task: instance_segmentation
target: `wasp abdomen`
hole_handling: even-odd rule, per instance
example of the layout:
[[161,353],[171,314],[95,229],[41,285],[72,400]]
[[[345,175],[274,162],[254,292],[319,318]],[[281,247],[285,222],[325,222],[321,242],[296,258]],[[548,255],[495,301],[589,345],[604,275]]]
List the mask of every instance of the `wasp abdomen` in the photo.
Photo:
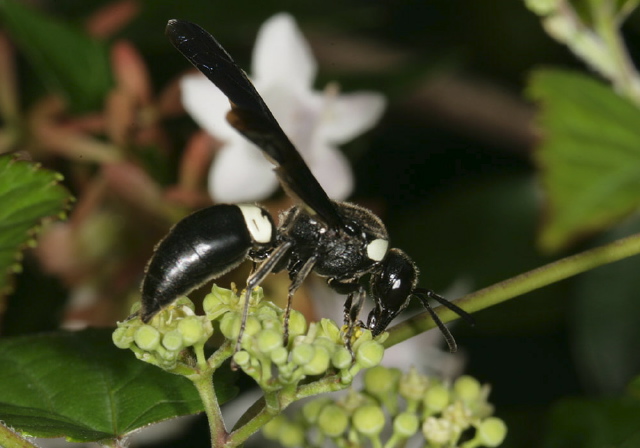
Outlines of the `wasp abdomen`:
[[147,322],[162,308],[206,282],[216,278],[236,267],[246,258],[251,250],[258,251],[271,249],[275,239],[275,227],[271,218],[266,211],[255,205],[234,205],[220,204],[195,212],[177,223],[157,246],[147,268],[145,277],[142,284],[142,308],[140,314],[142,320]]

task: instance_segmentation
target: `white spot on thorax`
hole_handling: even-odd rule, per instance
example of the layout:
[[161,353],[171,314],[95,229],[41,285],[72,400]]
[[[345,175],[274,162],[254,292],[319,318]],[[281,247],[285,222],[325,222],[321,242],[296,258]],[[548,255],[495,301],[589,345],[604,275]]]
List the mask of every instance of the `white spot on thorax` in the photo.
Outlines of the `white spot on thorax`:
[[242,213],[248,229],[254,241],[261,243],[269,243],[271,240],[273,232],[273,227],[271,222],[260,207],[252,204],[242,204],[238,205]]
[[376,239],[372,241],[367,245],[367,256],[372,260],[377,261],[381,261],[385,256],[387,252],[389,244],[387,240],[383,239]]

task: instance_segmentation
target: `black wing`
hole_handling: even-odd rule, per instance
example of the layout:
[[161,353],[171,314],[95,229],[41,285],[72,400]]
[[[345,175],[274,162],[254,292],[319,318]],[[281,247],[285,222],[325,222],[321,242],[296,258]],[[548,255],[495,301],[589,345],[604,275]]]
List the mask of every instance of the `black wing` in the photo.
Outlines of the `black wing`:
[[261,148],[268,159],[277,166],[275,170],[285,191],[304,205],[310,214],[315,215],[329,226],[336,227],[342,226],[343,222],[332,203],[296,149],[286,135],[246,75],[213,36],[196,24],[180,20],[169,20],[166,29],[166,34],[173,45],[229,98],[232,108],[227,117],[230,124],[247,138]]

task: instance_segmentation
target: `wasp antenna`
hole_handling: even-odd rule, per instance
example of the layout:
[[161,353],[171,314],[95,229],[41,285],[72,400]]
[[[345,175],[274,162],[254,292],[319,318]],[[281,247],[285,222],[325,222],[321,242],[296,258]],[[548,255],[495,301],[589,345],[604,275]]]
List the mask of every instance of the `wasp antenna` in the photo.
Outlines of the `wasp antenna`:
[[433,291],[425,288],[416,288],[413,292],[413,294],[421,298],[425,296],[436,301],[442,305],[448,308],[457,314],[467,322],[470,326],[475,326],[475,321],[473,317],[467,312],[445,298],[439,295]]
[[416,296],[421,300],[423,305],[429,313],[443,335],[446,341],[448,346],[451,353],[455,353],[457,350],[457,345],[454,338],[446,326],[435,312],[431,306],[426,298],[427,294],[420,294]]

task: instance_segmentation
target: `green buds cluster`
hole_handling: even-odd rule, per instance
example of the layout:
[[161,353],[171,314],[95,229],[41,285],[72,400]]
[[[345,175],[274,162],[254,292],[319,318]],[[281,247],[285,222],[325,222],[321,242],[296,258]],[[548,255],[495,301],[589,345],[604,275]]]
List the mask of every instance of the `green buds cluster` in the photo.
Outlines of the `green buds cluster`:
[[[378,364],[382,358],[383,350],[380,338],[373,339],[369,330],[358,330],[352,344],[353,356],[346,347],[341,331],[332,321],[324,319],[319,322],[308,325],[303,315],[295,310],[291,311],[289,319],[289,339],[283,342],[284,327],[283,329],[284,311],[269,301],[264,301],[262,289],[258,288],[252,293],[245,330],[241,342],[241,349],[233,357],[234,362],[256,381],[265,390],[274,390],[297,383],[307,377],[329,374],[338,374],[341,382],[350,382],[357,371],[364,367]],[[242,316],[241,297],[231,291],[213,286],[212,293],[205,298],[203,306],[208,317],[219,320],[220,330],[227,339],[235,340],[239,335]]]
[[[136,317],[118,323],[118,327],[112,335],[114,343],[117,347],[124,349],[131,349],[139,359],[158,366],[166,370],[174,370],[180,361],[185,361],[186,349],[195,346],[203,346],[213,333],[212,323],[204,316],[197,316],[194,311],[195,306],[188,298],[182,297],[171,306],[161,311],[147,324]],[[132,307],[132,313],[136,313],[139,309],[139,302]]]
[[[462,376],[451,384],[438,379],[419,374],[414,368],[404,373],[398,369],[378,366],[365,371],[363,389],[359,391],[351,389],[348,394],[335,401],[324,397],[306,403],[298,417],[289,421],[282,415],[265,425],[263,432],[267,438],[277,440],[285,446],[303,446],[307,447],[324,446],[327,439],[332,440],[338,446],[383,446],[388,447],[403,446],[408,439],[419,434],[424,438],[426,447],[453,448],[497,447],[502,443],[506,435],[507,428],[502,420],[492,416],[493,408],[488,402],[489,387],[468,376]],[[390,434],[385,441],[381,441],[381,434]],[[296,444],[285,444],[285,438],[290,442],[295,438]]]
[[262,288],[256,288],[250,296],[247,318],[239,350],[235,354],[230,347],[234,347],[241,330],[244,307],[244,293],[214,286],[203,302],[204,316],[195,316],[193,304],[185,297],[159,312],[148,324],[142,323],[139,318],[133,318],[119,324],[113,336],[114,342],[119,348],[131,348],[139,358],[168,370],[175,369],[185,348],[200,346],[218,329],[226,340],[227,351],[216,359],[232,356],[234,363],[247,373],[266,391],[273,391],[296,384],[309,376],[337,375],[337,380],[342,384],[349,384],[359,370],[377,365],[381,361],[384,349],[382,345],[386,332],[373,339],[370,330],[356,329],[349,348],[345,343],[343,333],[335,323],[327,319],[308,325],[302,314],[292,309],[289,318],[288,339],[284,342],[284,310],[269,301],[263,300],[264,294]]
[[[245,372],[251,376],[264,388],[277,388],[297,383],[307,377],[329,374],[337,375],[341,383],[349,383],[360,369],[378,364],[382,360],[383,348],[379,340],[374,340],[368,330],[362,332],[352,345],[352,349],[355,359],[346,347],[339,329],[334,322],[324,319],[317,323],[310,324],[308,330],[303,315],[292,311],[290,323],[290,339],[284,347],[282,339],[283,330],[280,316],[271,316],[260,311],[254,315],[257,321],[254,331],[242,338],[242,350],[234,356],[234,360]],[[264,302],[264,308],[272,309],[270,302]],[[294,317],[298,324],[291,325]]]

